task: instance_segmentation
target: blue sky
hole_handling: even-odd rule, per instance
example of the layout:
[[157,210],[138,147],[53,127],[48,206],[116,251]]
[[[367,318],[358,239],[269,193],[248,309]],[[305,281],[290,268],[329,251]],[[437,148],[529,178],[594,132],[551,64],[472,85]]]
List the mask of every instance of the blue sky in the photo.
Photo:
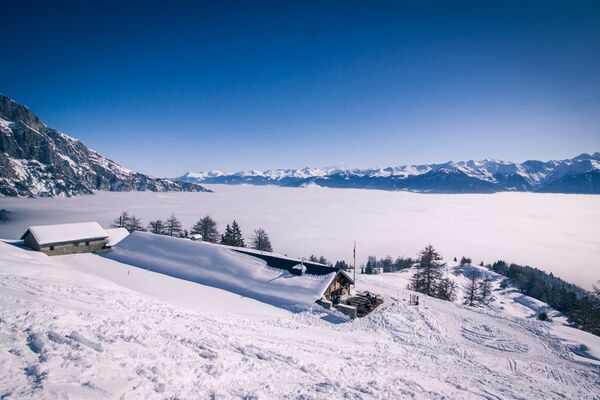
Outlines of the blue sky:
[[177,176],[189,170],[223,169],[228,170],[344,165],[362,167],[488,158],[514,160],[563,158],[600,150],[600,3],[596,2],[394,2],[381,1],[211,2],[97,2],[1,2],[3,41],[0,66],[0,92],[28,106],[51,126],[83,140],[94,149],[132,169],[160,176]]

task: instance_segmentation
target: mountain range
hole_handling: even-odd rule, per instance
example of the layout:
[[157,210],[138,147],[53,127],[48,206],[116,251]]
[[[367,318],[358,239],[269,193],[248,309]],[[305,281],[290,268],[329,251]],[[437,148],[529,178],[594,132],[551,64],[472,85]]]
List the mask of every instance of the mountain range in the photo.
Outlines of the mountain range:
[[356,169],[335,167],[321,168],[285,169],[228,173],[221,171],[189,172],[173,180],[189,183],[274,185],[296,187],[311,185],[335,188],[352,188],[444,193],[489,193],[507,191],[596,194],[600,194],[600,151],[593,154],[585,153],[571,159],[546,161],[531,160],[519,163],[496,160],[466,161],[453,161],[437,164],[405,165],[383,168]]
[[87,147],[83,142],[47,126],[28,108],[5,96],[0,95],[0,196],[47,197],[89,194],[96,190],[117,191],[192,191],[197,192],[209,190],[195,183],[177,182],[167,179],[156,178],[143,174],[134,172],[101,155]]
[[300,187],[311,185],[336,188],[352,188],[445,193],[488,193],[506,191],[526,191],[556,193],[600,194],[600,152],[590,154],[584,153],[571,159],[544,161],[531,160],[520,163],[493,160],[448,162],[437,164],[403,165],[384,168],[342,168],[338,167],[241,171],[232,173],[222,171],[190,172],[173,179],[156,178],[130,170],[88,148],[83,142],[47,126],[28,108],[0,94],[0,196],[48,197],[90,194],[97,190],[116,191],[210,191],[199,184],[243,184]]

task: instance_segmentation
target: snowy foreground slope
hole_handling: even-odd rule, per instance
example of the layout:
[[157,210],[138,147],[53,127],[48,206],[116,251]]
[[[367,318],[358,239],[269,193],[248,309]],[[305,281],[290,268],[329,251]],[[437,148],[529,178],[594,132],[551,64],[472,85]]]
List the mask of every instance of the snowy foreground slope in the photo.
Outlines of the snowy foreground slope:
[[405,274],[388,274],[363,278],[358,284],[387,296],[387,306],[366,318],[350,322],[343,317],[310,308],[293,312],[223,290],[178,279],[91,254],[50,257],[0,242],[0,398],[194,398],[349,398],[353,399],[392,398],[490,398],[551,399],[566,398],[589,399],[600,398],[600,374],[597,360],[576,355],[572,349],[600,349],[600,338],[576,330],[491,310],[478,310],[422,297],[420,307],[407,305],[408,292],[404,290]]

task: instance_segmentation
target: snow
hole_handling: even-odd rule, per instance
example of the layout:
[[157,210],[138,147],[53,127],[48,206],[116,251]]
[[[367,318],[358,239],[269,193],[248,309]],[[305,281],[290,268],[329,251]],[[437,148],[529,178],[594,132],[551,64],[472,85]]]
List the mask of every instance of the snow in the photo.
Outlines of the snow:
[[45,245],[55,243],[59,243],[80,240],[106,238],[108,236],[106,231],[96,222],[82,222],[78,223],[59,224],[49,225],[45,225],[31,226],[26,229],[33,235],[39,245]]
[[286,271],[268,267],[264,261],[250,256],[238,253],[223,246],[142,232],[133,232],[120,242],[109,252],[102,254],[108,258],[123,263],[210,286],[222,289],[271,304],[284,307],[305,306],[313,306],[316,301],[321,298],[335,275],[335,272],[322,276],[310,275],[297,276]]
[[202,216],[208,214],[216,219],[220,231],[235,218],[247,239],[255,228],[262,227],[268,232],[275,251],[294,258],[307,257],[311,254],[322,255],[331,260],[351,260],[353,244],[357,241],[357,264],[365,263],[369,255],[413,256],[430,242],[447,258],[470,256],[477,264],[481,261],[491,263],[499,259],[539,268],[587,288],[600,279],[600,223],[600,196],[526,193],[468,194],[426,194],[348,189],[313,188],[309,189],[268,186],[245,186],[209,185],[215,192],[207,196],[203,193],[115,193],[99,192],[94,195],[60,199],[54,198],[22,199],[0,198],[0,207],[12,212],[13,221],[0,225],[0,237],[17,239],[31,225],[95,220],[107,227],[124,209],[142,219],[144,224],[156,219],[165,219],[174,212],[188,230]]
[[365,277],[359,284],[365,289],[395,297],[366,318],[352,321],[316,310],[293,312],[223,290],[136,268],[93,254],[50,257],[0,242],[0,395],[5,398],[235,398],[455,399],[526,399],[592,399],[600,397],[599,371],[592,358],[600,345],[599,338],[574,329],[422,297],[420,307],[408,305],[408,292],[398,283],[404,280],[402,273]]
[[121,227],[119,228],[112,228],[104,229],[108,237],[107,245],[110,246],[114,246],[120,242],[122,240],[129,235],[129,233],[126,228]]
[[300,263],[302,264],[298,264],[293,267],[292,268],[292,269],[300,272],[300,275],[304,275],[305,274],[307,269],[305,265],[304,267],[304,264]]
[[10,125],[13,123],[0,117],[0,131],[5,131],[3,132],[9,133],[11,132]]

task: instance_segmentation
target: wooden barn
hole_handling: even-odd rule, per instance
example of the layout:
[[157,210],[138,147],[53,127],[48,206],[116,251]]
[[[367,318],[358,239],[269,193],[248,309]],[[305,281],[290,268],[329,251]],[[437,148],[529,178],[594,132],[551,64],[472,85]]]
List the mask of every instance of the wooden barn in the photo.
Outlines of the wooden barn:
[[49,255],[60,255],[80,253],[86,253],[98,251],[106,247],[110,235],[96,222],[84,222],[78,223],[32,226],[28,228],[21,238],[29,248],[39,251]]

